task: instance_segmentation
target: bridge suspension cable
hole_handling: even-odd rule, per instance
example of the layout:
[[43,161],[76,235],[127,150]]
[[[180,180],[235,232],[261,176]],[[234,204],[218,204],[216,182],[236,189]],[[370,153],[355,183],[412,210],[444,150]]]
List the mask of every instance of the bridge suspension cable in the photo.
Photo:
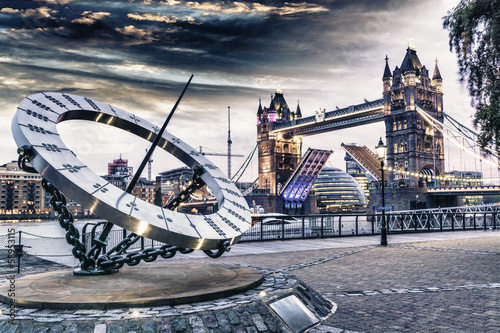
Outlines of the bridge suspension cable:
[[236,173],[232,176],[231,180],[235,183],[238,182],[241,177],[246,170],[252,159],[257,148],[257,144],[256,144],[253,149]]
[[[428,123],[434,128],[442,133],[444,137],[448,139],[452,143],[468,154],[482,161],[484,161],[497,168],[499,168],[498,160],[500,156],[490,150],[488,155],[481,154],[480,146],[477,142],[477,134],[469,130],[465,132],[465,127],[460,124],[462,129],[458,131],[442,123],[431,117],[422,109],[417,105],[415,105],[417,111],[424,119]],[[493,157],[497,157],[497,161],[493,161]],[[452,120],[456,123],[459,124],[456,120]]]
[[[453,127],[455,127],[458,132],[463,133],[463,135],[476,142],[478,141],[478,139],[479,135],[475,132],[462,124],[449,115],[447,113],[443,112],[444,117],[448,120]],[[497,151],[493,145],[489,145],[483,148],[488,151],[490,153],[498,158],[499,157]]]

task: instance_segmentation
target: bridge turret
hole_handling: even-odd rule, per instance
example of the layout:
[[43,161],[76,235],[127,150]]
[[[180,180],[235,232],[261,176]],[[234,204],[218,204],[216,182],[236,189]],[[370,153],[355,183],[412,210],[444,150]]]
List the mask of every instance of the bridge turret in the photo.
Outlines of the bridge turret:
[[259,126],[262,122],[262,119],[261,118],[263,113],[263,109],[261,104],[261,100],[259,97],[259,105],[257,113],[257,123]]
[[383,93],[384,103],[387,107],[386,106],[386,111],[390,111],[391,103],[391,89],[393,78],[393,76],[390,70],[388,63],[388,58],[386,54],[385,60],[386,62],[383,77],[382,79],[383,83]]
[[438,66],[438,62],[437,57],[435,61],[435,66],[433,75],[432,80],[432,87],[435,88],[438,93],[442,93],[442,79]]
[[299,100],[297,100],[297,105],[296,110],[294,114],[294,119],[301,119],[302,117],[301,109],[300,108],[299,104]]

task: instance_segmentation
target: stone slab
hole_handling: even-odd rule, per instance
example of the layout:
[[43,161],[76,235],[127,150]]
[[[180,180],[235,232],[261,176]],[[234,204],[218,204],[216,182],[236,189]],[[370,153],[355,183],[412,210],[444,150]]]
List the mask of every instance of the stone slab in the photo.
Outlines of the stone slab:
[[[120,308],[134,306],[140,307],[149,306],[172,305],[206,301],[238,294],[258,286],[263,280],[262,272],[254,268],[223,264],[210,264],[193,263],[189,264],[174,264],[166,266],[150,266],[146,265],[123,269],[118,273],[110,275],[96,276],[74,276],[72,270],[63,270],[27,276],[15,281],[15,304],[26,307],[52,309],[99,309]],[[10,300],[9,293],[10,283],[4,283],[0,288],[0,301],[8,304]]]

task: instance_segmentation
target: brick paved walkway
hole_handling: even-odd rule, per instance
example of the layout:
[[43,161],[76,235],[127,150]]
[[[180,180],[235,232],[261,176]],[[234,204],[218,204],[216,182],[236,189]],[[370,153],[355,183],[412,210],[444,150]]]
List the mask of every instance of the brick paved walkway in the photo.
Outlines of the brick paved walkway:
[[[217,263],[230,263],[262,267],[269,271],[282,271],[297,277],[313,289],[337,304],[337,311],[312,332],[318,333],[333,332],[500,332],[500,231],[476,231],[417,235],[390,235],[388,248],[377,246],[379,239],[366,237],[304,241],[287,241],[267,243],[248,243],[235,246],[229,255],[217,259]],[[42,318],[51,318],[50,313],[41,314],[38,321],[23,321],[15,328],[0,322],[0,332],[211,332],[280,332],[280,327],[266,325],[258,308],[252,313],[240,306],[236,311],[229,309],[218,317],[211,318],[195,315],[188,309],[164,309],[154,314],[155,309],[136,309],[144,318],[123,322],[109,321],[110,313],[86,314],[94,317],[93,321],[68,321],[44,322]],[[230,327],[231,320],[253,320],[259,324],[242,331]],[[176,259],[176,263],[187,262],[215,262],[211,258],[183,256]],[[176,314],[188,312],[172,321],[154,322],[150,319],[158,314],[168,317]],[[114,316],[130,314],[132,309],[126,309]],[[24,313],[29,318],[28,309]]]

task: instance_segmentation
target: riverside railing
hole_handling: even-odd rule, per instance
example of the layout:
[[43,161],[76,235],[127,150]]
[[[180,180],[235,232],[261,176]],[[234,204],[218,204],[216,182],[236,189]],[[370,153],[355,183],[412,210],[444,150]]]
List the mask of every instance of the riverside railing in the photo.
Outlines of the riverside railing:
[[[254,224],[241,238],[241,242],[298,239],[378,235],[381,231],[381,214],[340,214],[338,215],[281,216],[272,218],[266,217],[254,217]],[[385,213],[389,234],[401,233],[434,232],[468,230],[480,230],[497,229],[500,225],[500,213],[496,212],[470,213],[461,213],[440,212],[436,213]],[[130,247],[130,250],[135,250],[164,245],[162,243],[148,239],[142,239]],[[114,230],[109,234],[108,247],[116,245],[120,241],[129,233],[124,230]],[[93,246],[93,240],[100,233],[96,231],[87,233],[86,240],[86,246]]]
[[[241,242],[296,239],[326,238],[374,235],[380,234],[382,214],[340,214],[338,215],[282,216],[273,218],[265,217],[258,217],[254,220],[254,224],[242,237]],[[500,227],[500,212],[489,211],[472,213],[458,212],[393,213],[389,212],[385,214],[389,234],[424,232],[435,232],[496,229]],[[35,256],[70,266],[75,266],[78,261],[71,256],[72,247],[66,242],[65,237],[45,237],[19,231],[12,235],[0,235],[0,258],[8,255],[9,239],[15,238],[16,248],[20,250],[15,254],[20,258],[24,254]],[[92,245],[95,239],[99,236],[102,222],[100,223],[87,223],[82,230],[82,240],[89,249]],[[128,252],[142,250],[151,247],[159,247],[164,244],[150,239],[141,238],[127,250]],[[120,228],[111,231],[108,237],[108,248],[114,247],[130,233],[126,230]]]

